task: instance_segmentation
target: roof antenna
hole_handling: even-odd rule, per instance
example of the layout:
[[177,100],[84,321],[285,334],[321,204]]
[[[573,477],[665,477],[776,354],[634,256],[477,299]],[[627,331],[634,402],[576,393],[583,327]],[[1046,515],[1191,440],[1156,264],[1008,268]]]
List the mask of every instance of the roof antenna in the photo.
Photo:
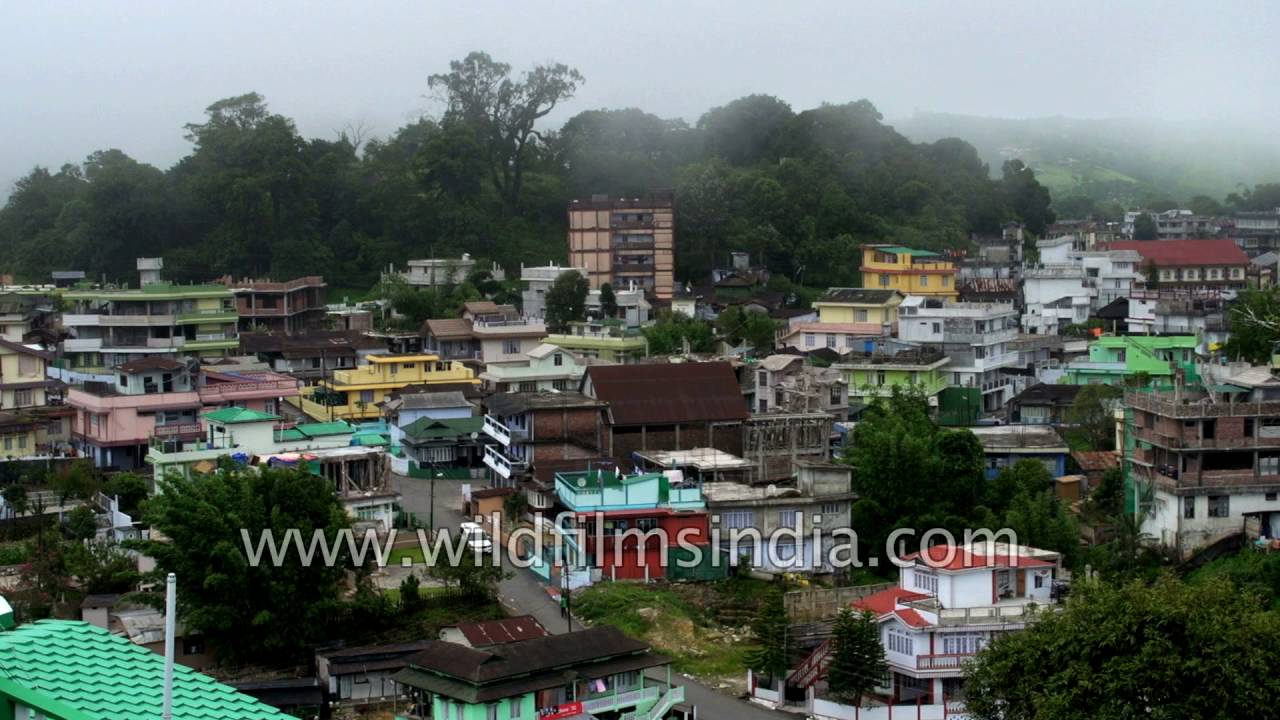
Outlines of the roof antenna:
[[163,685],[163,705],[162,720],[172,720],[174,660],[175,627],[176,605],[176,574],[168,573],[166,581],[165,645],[165,659]]

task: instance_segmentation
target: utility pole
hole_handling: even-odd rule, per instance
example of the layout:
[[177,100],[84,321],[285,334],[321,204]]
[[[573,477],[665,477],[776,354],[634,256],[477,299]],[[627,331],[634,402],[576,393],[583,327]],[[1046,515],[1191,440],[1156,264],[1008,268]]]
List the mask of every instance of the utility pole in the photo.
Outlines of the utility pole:
[[437,478],[440,474],[435,463],[433,461],[430,482],[429,516],[429,526],[434,534],[435,527],[434,522],[435,521],[434,514],[435,486]]

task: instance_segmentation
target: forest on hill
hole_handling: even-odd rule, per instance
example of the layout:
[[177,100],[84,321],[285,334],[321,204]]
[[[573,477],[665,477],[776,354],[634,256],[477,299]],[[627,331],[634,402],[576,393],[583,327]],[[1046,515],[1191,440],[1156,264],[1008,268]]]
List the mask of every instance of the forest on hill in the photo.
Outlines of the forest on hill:
[[1037,234],[1053,219],[1048,192],[1017,158],[990,168],[970,143],[951,137],[915,144],[893,129],[867,99],[796,110],[774,96],[750,95],[709,110],[695,124],[659,118],[636,108],[580,111],[557,129],[546,127],[546,115],[569,102],[584,78],[577,70],[556,63],[519,71],[478,51],[423,79],[423,90],[443,99],[442,109],[383,138],[363,137],[358,129],[328,139],[301,137],[291,119],[272,112],[265,98],[253,93],[217,101],[183,130],[192,150],[168,170],[137,162],[122,149],[106,149],[57,169],[36,168],[18,181],[0,214],[1,269],[23,280],[44,281],[52,269],[82,269],[94,278],[134,281],[134,257],[163,255],[169,278],[195,282],[221,275],[287,277],[315,273],[344,288],[370,288],[384,267],[418,257],[471,255],[510,267],[565,259],[565,208],[570,199],[597,193],[630,197],[656,188],[677,192],[677,273],[683,279],[700,279],[733,250],[745,250],[776,273],[810,286],[857,284],[858,244],[875,241],[934,249],[965,247],[971,232],[994,233],[1004,221],[1019,219]]
[[1280,181],[1280,143],[1271,135],[1221,122],[1194,123],[1122,118],[995,118],[939,113],[920,113],[894,122],[895,128],[918,143],[958,135],[974,145],[983,161],[997,167],[1005,159],[1017,157],[1035,170],[1038,182],[1049,188],[1059,215],[1077,216],[1096,206],[1147,207],[1181,205],[1198,196],[1218,201],[1246,186]]

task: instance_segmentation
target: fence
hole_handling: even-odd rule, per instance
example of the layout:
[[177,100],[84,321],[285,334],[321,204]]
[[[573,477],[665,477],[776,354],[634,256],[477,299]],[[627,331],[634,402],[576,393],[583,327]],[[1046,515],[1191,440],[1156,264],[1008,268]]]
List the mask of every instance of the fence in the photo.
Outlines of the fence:
[[847,607],[854,601],[895,586],[892,582],[879,584],[845,587],[830,589],[813,589],[787,592],[785,596],[784,603],[790,623],[809,622],[835,617],[840,609]]
[[817,720],[948,720],[966,720],[970,717],[962,704],[955,703],[908,705],[886,705],[863,707],[845,705],[828,700],[811,697],[809,704],[809,716]]

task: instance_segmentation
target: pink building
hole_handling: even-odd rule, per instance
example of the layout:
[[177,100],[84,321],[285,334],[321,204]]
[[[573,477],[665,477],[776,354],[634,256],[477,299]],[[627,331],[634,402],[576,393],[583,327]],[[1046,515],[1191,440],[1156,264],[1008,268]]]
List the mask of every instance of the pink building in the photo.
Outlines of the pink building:
[[223,372],[203,369],[195,360],[178,360],[170,357],[153,356],[116,366],[114,382],[90,382],[68,388],[67,404],[76,410],[72,425],[72,441],[78,452],[93,459],[97,466],[133,469],[142,467],[152,437],[195,439],[206,431],[199,416],[205,410],[234,406],[275,413],[283,399],[298,395],[297,381],[287,376],[269,372]]

